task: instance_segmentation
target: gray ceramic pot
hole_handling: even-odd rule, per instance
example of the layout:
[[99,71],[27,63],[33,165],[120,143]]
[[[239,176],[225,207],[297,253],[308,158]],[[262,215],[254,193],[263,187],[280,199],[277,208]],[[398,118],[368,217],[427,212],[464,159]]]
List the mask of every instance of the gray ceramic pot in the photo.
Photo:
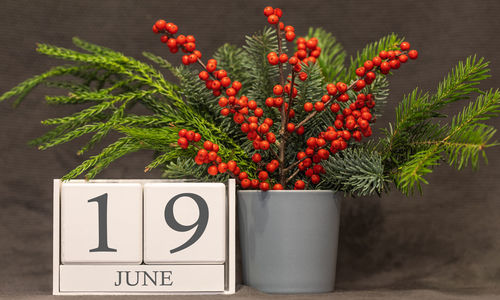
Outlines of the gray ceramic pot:
[[261,291],[269,293],[319,293],[334,291],[340,211],[340,195],[331,191],[316,191],[238,191],[238,212],[240,236],[242,255],[242,273],[244,283]]

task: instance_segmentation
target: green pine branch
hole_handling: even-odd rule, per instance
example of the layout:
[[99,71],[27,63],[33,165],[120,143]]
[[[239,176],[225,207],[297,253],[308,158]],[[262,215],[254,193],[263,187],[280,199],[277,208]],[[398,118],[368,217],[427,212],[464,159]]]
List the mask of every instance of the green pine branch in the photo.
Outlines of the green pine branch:
[[349,148],[332,156],[328,159],[324,165],[326,173],[324,180],[324,185],[331,189],[342,191],[348,194],[360,196],[372,195],[376,193],[380,195],[382,192],[387,191],[390,178],[384,172],[384,166],[382,162],[382,156],[375,152],[362,148]]

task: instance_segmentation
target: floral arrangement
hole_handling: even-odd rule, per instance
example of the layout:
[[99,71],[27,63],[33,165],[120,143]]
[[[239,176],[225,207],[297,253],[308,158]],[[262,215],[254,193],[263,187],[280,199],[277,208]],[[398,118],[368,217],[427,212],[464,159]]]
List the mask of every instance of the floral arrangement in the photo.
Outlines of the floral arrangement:
[[[373,135],[372,127],[389,95],[388,75],[418,56],[418,52],[394,33],[370,44],[350,59],[350,65],[346,67],[346,53],[331,34],[319,28],[310,28],[306,36],[297,38],[294,26],[283,24],[283,10],[268,6],[263,10],[269,26],[260,32],[247,37],[244,47],[224,44],[205,63],[192,35],[179,34],[179,26],[161,19],[155,22],[152,29],[172,53],[183,52],[180,66],[174,66],[162,57],[144,51],[143,55],[178,78],[178,83],[168,82],[160,71],[145,63],[112,50],[74,38],[74,44],[87,52],[81,52],[39,43],[36,51],[50,56],[71,61],[76,64],[59,66],[20,84],[0,97],[0,101],[16,96],[18,105],[32,89],[41,84],[70,91],[67,95],[45,97],[49,104],[76,104],[87,106],[73,115],[45,120],[42,124],[56,127],[31,143],[43,150],[92,133],[90,140],[77,154],[84,155],[111,132],[121,133],[119,138],[63,177],[66,181],[87,171],[86,178],[92,178],[113,161],[129,153],[146,149],[155,151],[155,158],[144,170],[162,167],[167,178],[191,178],[207,181],[223,181],[230,177],[235,178],[241,189],[279,190],[286,189],[334,189],[357,195],[381,194],[389,189],[392,183],[407,195],[427,181],[423,178],[435,166],[444,161],[460,169],[470,164],[477,167],[480,154],[488,147],[496,145],[491,140],[496,130],[482,122],[499,114],[499,90],[481,91],[475,86],[488,76],[488,62],[473,56],[458,64],[439,85],[435,93],[423,92],[416,88],[398,104],[395,123],[384,129],[382,137],[368,142],[362,140]],[[447,124],[442,122],[442,107],[470,97],[474,92],[480,94]],[[152,112],[147,115],[136,115],[130,110],[136,105],[143,105]]]

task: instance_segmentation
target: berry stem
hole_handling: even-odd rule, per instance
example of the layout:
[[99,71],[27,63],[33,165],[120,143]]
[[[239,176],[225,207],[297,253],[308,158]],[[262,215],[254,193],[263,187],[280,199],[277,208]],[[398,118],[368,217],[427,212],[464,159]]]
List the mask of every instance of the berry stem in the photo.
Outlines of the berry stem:
[[[279,132],[280,139],[279,144],[279,159],[278,157],[279,165],[279,170],[280,182],[284,187],[286,183],[286,172],[284,172],[284,165],[286,146],[286,138],[285,133],[286,135],[287,113],[284,107],[284,102],[281,107],[281,124]],[[281,31],[278,24],[276,24],[276,29],[278,40],[278,56],[282,55],[282,44]],[[283,63],[279,62],[280,79],[281,87],[285,87],[285,83],[283,67]],[[289,93],[293,94],[292,91]]]
[[289,177],[285,180],[285,184],[291,181],[291,179],[292,181],[294,177],[298,175],[301,170],[298,167],[294,172],[294,173],[289,176],[291,177]]

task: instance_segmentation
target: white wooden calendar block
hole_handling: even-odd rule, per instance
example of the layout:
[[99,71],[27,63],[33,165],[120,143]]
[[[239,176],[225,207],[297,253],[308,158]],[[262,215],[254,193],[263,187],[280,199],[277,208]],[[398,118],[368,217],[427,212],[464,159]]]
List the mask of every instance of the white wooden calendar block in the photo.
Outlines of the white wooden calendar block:
[[61,263],[66,264],[140,264],[142,260],[142,186],[138,183],[62,183],[61,190]]
[[226,202],[225,185],[221,183],[145,183],[144,188],[144,263],[149,264],[221,264],[225,262],[226,252]]
[[[185,183],[169,180],[142,180],[130,179],[108,180],[73,180],[64,183],[56,179],[54,183],[53,295],[83,295],[218,294],[234,294],[236,286],[235,207],[235,180],[229,180],[227,184]],[[150,250],[148,264],[139,264],[144,258],[143,248]],[[148,205],[144,202],[147,197],[150,201]]]

